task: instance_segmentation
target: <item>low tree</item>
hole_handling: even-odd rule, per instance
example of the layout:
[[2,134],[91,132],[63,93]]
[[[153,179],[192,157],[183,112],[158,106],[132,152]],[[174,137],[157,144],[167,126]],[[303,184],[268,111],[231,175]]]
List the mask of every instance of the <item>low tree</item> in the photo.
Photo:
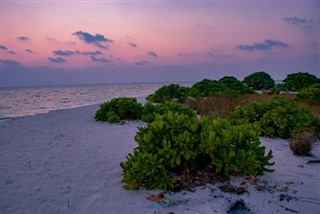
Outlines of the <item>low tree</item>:
[[320,80],[314,75],[308,73],[298,72],[299,73],[288,74],[285,80],[283,81],[284,83],[282,87],[287,90],[292,91],[299,91],[304,88],[306,88],[314,84],[319,83],[320,83]]
[[[226,76],[222,78],[217,81],[222,84],[226,87],[226,91],[230,91],[230,94],[240,94],[238,95],[247,94],[253,94],[254,92],[251,88],[247,86],[242,82],[240,81],[236,78],[232,76]],[[238,93],[235,93],[236,92]]]
[[171,84],[163,86],[157,90],[152,94],[147,97],[147,100],[154,103],[164,103],[169,101],[178,100],[176,101],[182,103],[186,100],[189,90],[191,90],[187,87],[181,86],[177,84]]
[[255,90],[260,90],[265,89],[267,90],[273,88],[275,85],[275,81],[272,79],[270,75],[263,71],[259,72],[256,72],[244,78],[243,82],[247,85],[251,87]]

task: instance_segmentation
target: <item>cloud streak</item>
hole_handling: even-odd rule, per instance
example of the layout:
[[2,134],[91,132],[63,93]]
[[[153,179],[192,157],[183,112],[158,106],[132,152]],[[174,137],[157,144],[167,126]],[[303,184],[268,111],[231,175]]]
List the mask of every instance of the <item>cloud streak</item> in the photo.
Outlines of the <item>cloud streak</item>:
[[279,41],[273,40],[267,39],[269,40],[266,40],[262,43],[255,43],[252,45],[240,44],[235,47],[237,48],[246,51],[251,51],[249,52],[257,51],[261,51],[270,50],[275,47],[278,47],[285,48],[289,47],[289,44]]
[[186,53],[180,52],[175,54],[180,57],[194,57],[198,55],[197,53],[191,52]]
[[53,55],[66,56],[70,56],[75,54],[77,52],[73,51],[67,50],[62,51],[64,50],[56,50],[52,52],[55,54]]
[[61,57],[54,58],[50,57],[49,56],[48,60],[54,63],[62,63],[66,62],[66,59],[65,59]]
[[17,37],[18,40],[23,41],[28,41],[31,39],[29,37],[25,36],[24,36]]
[[137,44],[131,42],[127,43],[133,48],[137,48]]
[[111,60],[104,58],[98,58],[94,56],[90,56],[91,60],[95,62],[106,63],[108,63],[112,61],[113,60]]
[[21,63],[17,61],[13,60],[0,60],[0,61],[3,65],[12,66],[21,66]]
[[80,55],[87,55],[85,56],[90,55],[94,56],[97,55],[102,55],[102,52],[100,51],[93,51],[95,52],[87,51],[77,51],[79,50],[74,51],[68,50],[56,50],[51,52],[55,53],[53,54],[55,55],[62,56],[66,56],[77,55],[75,54]]
[[12,51],[8,51],[8,53],[15,55],[18,54],[16,52]]
[[31,53],[35,53],[30,49],[25,49],[26,52]]
[[149,61],[143,60],[141,61],[139,61],[135,62],[135,65],[142,66],[146,65],[148,62]]
[[308,26],[314,23],[314,20],[310,19],[309,20],[304,18],[300,18],[295,16],[296,17],[284,17],[283,19],[289,24],[297,26]]
[[3,50],[8,50],[5,46],[1,45],[0,44],[0,49]]
[[84,41],[85,43],[92,44],[98,47],[103,49],[107,49],[107,45],[102,45],[101,42],[109,43],[114,41],[112,40],[107,38],[103,35],[99,34],[93,35],[87,32],[80,31],[76,31],[78,32],[73,33],[73,35],[78,36],[79,39]]
[[82,51],[77,51],[76,50],[77,54],[86,55],[94,55],[92,56],[98,55],[102,55],[102,52],[101,51],[97,51],[93,52],[88,51],[80,52]]
[[6,50],[7,52],[7,53],[15,55],[18,53],[15,52],[10,50],[6,47],[2,45],[0,45],[0,50]]
[[158,54],[157,53],[153,51],[151,51],[147,52],[148,55],[154,57],[158,57]]

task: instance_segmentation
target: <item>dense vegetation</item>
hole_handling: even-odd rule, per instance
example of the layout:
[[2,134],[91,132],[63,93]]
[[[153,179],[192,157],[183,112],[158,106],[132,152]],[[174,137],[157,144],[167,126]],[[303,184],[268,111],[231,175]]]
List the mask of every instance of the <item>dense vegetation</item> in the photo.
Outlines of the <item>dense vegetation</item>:
[[225,96],[238,96],[244,94],[252,94],[254,93],[253,89],[252,89],[241,82],[234,77],[227,76],[222,78],[218,81],[214,80],[205,79],[199,82],[195,83],[192,87],[188,87],[180,86],[176,84],[171,84],[167,86],[164,86],[160,88],[152,94],[147,97],[147,100],[156,103],[164,103],[170,101],[176,101],[181,103],[185,102],[188,97],[202,98],[204,97],[216,95]]
[[256,72],[244,78],[243,82],[247,85],[251,87],[255,90],[266,90],[274,88],[275,84],[275,82],[271,77],[270,75],[265,72],[261,71],[262,72]]
[[96,112],[95,117],[96,121],[107,121],[113,123],[121,121],[119,120],[128,119],[139,119],[141,118],[142,108],[143,110],[142,104],[138,103],[136,99],[137,98],[133,98],[121,97],[119,98],[115,98],[108,102],[104,103],[100,105],[100,109]]
[[189,116],[194,116],[196,115],[194,111],[190,108],[182,104],[171,102],[173,103],[156,104],[156,105],[149,102],[144,105],[144,106],[142,114],[141,119],[146,122],[153,122],[155,119],[155,115],[158,114],[162,115],[163,114],[169,111],[173,112],[177,112],[182,113]]
[[138,147],[134,149],[134,153],[127,156],[127,161],[120,163],[123,170],[123,182],[126,183],[125,188],[130,189],[135,189],[141,186],[151,189],[157,188],[166,190],[172,189],[177,185],[182,187],[193,182],[192,178],[196,175],[208,169],[227,178],[234,172],[241,173],[254,176],[271,170],[264,168],[273,164],[268,162],[272,157],[271,151],[265,156],[265,147],[261,147],[257,133],[248,126],[244,125],[237,126],[233,126],[226,120],[210,118],[205,116],[199,119],[195,116],[190,116],[176,112],[175,114],[170,111],[162,115],[156,115],[156,120],[145,127],[141,127],[135,137]]
[[[257,72],[246,77],[242,83],[234,77],[226,76],[217,81],[206,79],[196,83],[191,87],[186,87],[175,84],[165,85],[147,97],[148,102],[144,105],[138,103],[135,98],[116,98],[100,105],[100,109],[96,112],[95,119],[99,121],[118,122],[123,119],[141,119],[149,123],[144,127],[140,127],[135,137],[138,147],[134,149],[133,153],[127,155],[127,160],[120,164],[123,170],[123,181],[126,189],[135,189],[142,186],[148,189],[157,188],[167,190],[192,186],[192,185],[207,182],[218,177],[228,178],[235,173],[254,176],[261,174],[265,171],[272,172],[266,167],[271,165],[272,151],[265,155],[265,148],[260,145],[259,136],[290,138],[290,148],[296,155],[305,155],[309,153],[316,138],[320,136],[320,81],[313,75],[306,73],[289,74],[283,84],[274,85],[274,81],[266,72]],[[280,93],[280,90],[299,91],[295,94],[286,92],[282,95],[275,95],[274,91]],[[257,94],[253,90],[269,90],[267,94]],[[192,109],[202,116],[199,119]]]
[[147,100],[152,102],[155,103],[164,103],[170,101],[176,101],[180,103],[183,103],[186,99],[188,95],[190,89],[187,87],[181,86],[177,84],[169,84],[171,85],[163,86],[157,90],[154,94],[149,95],[147,98]]
[[309,130],[313,130],[317,132],[320,126],[320,122],[319,118],[315,117],[312,113],[302,108],[296,103],[291,101],[287,101],[280,97],[274,97],[271,99],[267,100],[256,103],[256,102],[249,104],[245,106],[236,108],[236,110],[230,114],[229,118],[232,124],[253,124],[261,134],[262,136],[273,137],[288,138],[292,137],[296,133],[297,133]]
[[96,121],[106,121],[112,123],[116,123],[121,120],[130,119],[141,119],[146,122],[150,122],[154,121],[156,114],[163,114],[169,111],[176,112],[180,112],[190,116],[194,116],[196,115],[192,109],[186,106],[179,103],[170,102],[162,104],[153,104],[149,102],[144,105],[137,102],[136,98],[119,97],[121,98],[115,98],[107,102],[100,105],[100,109],[96,113],[95,117]]
[[303,101],[305,101],[311,104],[318,105],[320,105],[320,83],[316,84],[314,84],[309,86],[305,88],[302,88],[298,94],[297,93],[297,98]]
[[185,103],[186,106],[190,106],[192,108],[197,111],[198,114],[203,115],[212,115],[217,116],[223,118],[227,116],[233,111],[234,111],[236,107],[245,105],[252,102],[256,102],[268,99],[270,99],[270,95],[248,94],[244,94],[246,95],[236,96],[214,96],[206,97],[202,99],[188,99]]
[[314,84],[320,84],[320,80],[314,75],[308,74],[310,73],[304,73],[300,72],[298,73],[288,74],[286,78],[282,81],[285,83],[280,87],[282,90],[296,91],[300,91],[300,90],[308,87]]
[[235,78],[227,76],[222,78],[219,81],[206,79],[203,80],[194,84],[191,88],[189,95],[195,97],[204,97],[216,95],[231,96],[236,96],[244,94],[253,94],[254,92],[251,88],[245,85],[241,82]]

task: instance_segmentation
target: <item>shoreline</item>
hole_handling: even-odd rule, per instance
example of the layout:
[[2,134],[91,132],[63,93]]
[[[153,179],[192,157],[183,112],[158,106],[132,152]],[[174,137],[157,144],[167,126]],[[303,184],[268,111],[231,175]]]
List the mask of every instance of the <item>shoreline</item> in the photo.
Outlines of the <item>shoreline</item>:
[[[3,116],[5,117],[0,117],[0,123],[4,122],[4,121],[17,119],[26,117],[30,117],[38,115],[46,114],[57,111],[69,110],[91,106],[97,106],[98,109],[100,105],[101,104],[109,101],[114,98],[111,98],[103,102],[98,102],[93,104],[89,104],[80,106],[76,106],[67,108],[55,109],[46,111],[48,112],[43,112],[27,115],[13,117],[9,117]],[[146,98],[149,95],[144,95],[146,96],[142,96],[134,97],[138,100],[137,101],[143,104],[147,103]],[[129,96],[127,97],[131,97],[133,96]],[[116,98],[118,97],[113,97]]]
[[[238,203],[237,213],[317,213],[320,202],[320,164],[307,164],[308,160],[320,159],[320,144],[319,139],[312,150],[313,157],[299,157],[293,155],[286,140],[280,139],[260,138],[261,144],[273,150],[275,164],[272,168],[277,170],[273,173],[266,173],[262,176],[258,176],[256,181],[244,176],[232,177],[230,182],[209,184],[195,188],[194,191],[185,191],[165,194],[174,201],[174,205],[164,208],[146,199],[149,194],[158,194],[159,190],[148,191],[143,189],[132,191],[122,189],[120,161],[125,161],[127,153],[132,153],[137,144],[134,139],[138,126],[145,126],[143,121],[126,121],[120,124],[101,123],[94,120],[94,114],[100,105],[97,104],[70,109],[57,110],[47,113],[21,117],[1,122],[0,127],[1,190],[0,211],[4,213],[167,213],[231,213],[231,208]],[[237,188],[241,186],[247,191],[240,195],[225,190],[232,187]]]

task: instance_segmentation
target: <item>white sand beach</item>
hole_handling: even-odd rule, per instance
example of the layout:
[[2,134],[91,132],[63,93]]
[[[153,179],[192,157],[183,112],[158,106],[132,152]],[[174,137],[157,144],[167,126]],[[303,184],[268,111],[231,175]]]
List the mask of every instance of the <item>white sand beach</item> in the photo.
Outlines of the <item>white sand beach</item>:
[[[12,119],[0,123],[1,192],[0,213],[6,214],[21,213],[86,213],[91,214],[98,213],[173,213],[177,214],[188,213],[305,213],[313,214],[320,213],[320,163],[306,163],[310,160],[320,159],[320,141],[316,143],[312,151],[312,156],[300,157],[293,155],[289,148],[287,141],[280,139],[261,138],[262,144],[273,151],[276,172],[259,176],[256,181],[245,177],[232,178],[230,183],[217,183],[199,187],[192,191],[183,191],[176,193],[165,193],[175,203],[171,206],[164,208],[145,198],[150,194],[158,194],[159,190],[148,191],[143,189],[135,191],[126,190],[122,188],[120,162],[125,160],[127,154],[131,152],[136,145],[134,138],[138,126],[145,126],[143,121],[127,121],[121,124],[112,124],[96,122],[93,117],[99,105],[93,105],[79,108],[55,111],[43,114]],[[222,191],[223,189],[246,190],[239,194]]]

